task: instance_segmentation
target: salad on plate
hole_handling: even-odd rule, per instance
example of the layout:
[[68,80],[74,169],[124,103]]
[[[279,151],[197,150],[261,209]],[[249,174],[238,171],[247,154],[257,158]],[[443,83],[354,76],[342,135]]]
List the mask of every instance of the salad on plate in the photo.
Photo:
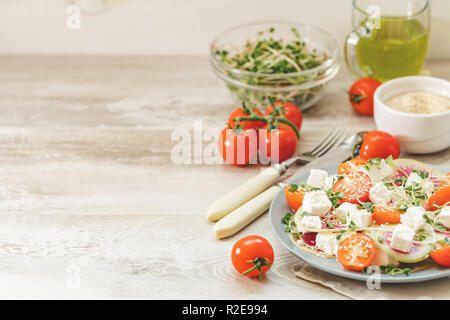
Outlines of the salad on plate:
[[450,176],[426,164],[414,160],[386,158],[376,158],[367,160],[356,158],[341,164],[336,175],[329,175],[325,170],[311,169],[308,180],[304,183],[286,186],[284,192],[286,200],[292,211],[285,214],[282,221],[293,243],[303,250],[326,259],[335,259],[347,270],[366,273],[376,265],[382,273],[392,275],[407,274],[428,268],[436,263],[443,267],[450,267]]

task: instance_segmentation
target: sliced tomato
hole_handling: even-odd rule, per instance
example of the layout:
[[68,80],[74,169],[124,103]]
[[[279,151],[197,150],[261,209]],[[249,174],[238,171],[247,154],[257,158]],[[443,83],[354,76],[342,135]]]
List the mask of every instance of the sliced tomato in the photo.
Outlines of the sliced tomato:
[[341,179],[336,182],[333,187],[333,192],[344,192],[344,199],[340,200],[340,202],[348,202],[356,204],[369,201],[369,191],[372,186],[370,177],[364,172],[357,171],[345,176]]
[[441,207],[448,203],[449,206],[450,204],[450,186],[449,186],[438,189],[429,199],[428,202],[428,210],[433,211],[438,210],[440,206]]
[[394,209],[386,208],[387,207],[374,206],[373,210],[373,214],[372,218],[379,224],[397,224],[401,223],[400,217],[404,212],[399,211]]
[[450,267],[450,246],[446,246],[446,247],[436,250],[430,253],[431,258],[437,263],[441,265],[446,267]]
[[375,257],[376,251],[376,247],[375,243],[372,238],[368,235],[360,233],[356,233],[346,238],[340,243],[337,256],[338,260],[346,269],[351,270],[359,271],[371,265],[371,264]]
[[338,168],[338,173],[342,175],[345,174],[349,174],[358,170],[359,169],[363,166],[368,164],[368,161],[364,159],[360,158],[355,158],[348,161],[346,161],[340,164]]
[[306,191],[303,189],[298,189],[294,191],[289,191],[291,188],[291,186],[286,186],[284,192],[285,190],[285,197],[288,204],[294,211],[297,211],[302,205],[303,199]]
[[450,186],[450,172],[448,173],[447,173],[446,177],[442,180],[440,184],[440,188],[446,187]]

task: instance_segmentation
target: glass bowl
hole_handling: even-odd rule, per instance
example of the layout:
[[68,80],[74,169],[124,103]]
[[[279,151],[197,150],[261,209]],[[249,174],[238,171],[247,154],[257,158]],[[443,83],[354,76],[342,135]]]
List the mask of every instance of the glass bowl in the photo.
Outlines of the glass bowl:
[[[276,100],[288,101],[294,103],[303,111],[313,106],[323,96],[326,86],[339,70],[339,47],[337,41],[329,34],[316,27],[300,23],[285,21],[264,21],[240,25],[229,29],[222,33],[212,42],[210,50],[210,58],[213,69],[218,77],[223,80],[230,91],[235,101],[239,104],[243,102],[263,108],[268,105],[268,98],[271,97]],[[275,30],[269,35],[276,39],[296,40],[295,35],[292,31],[292,27],[296,29],[305,43],[311,50],[316,49],[318,53],[324,53],[328,56],[323,63],[316,67],[299,72],[283,73],[263,73],[246,71],[234,68],[222,61],[216,52],[225,50],[230,53],[236,52],[237,48],[242,48],[251,37],[257,37],[259,32],[271,29]]]

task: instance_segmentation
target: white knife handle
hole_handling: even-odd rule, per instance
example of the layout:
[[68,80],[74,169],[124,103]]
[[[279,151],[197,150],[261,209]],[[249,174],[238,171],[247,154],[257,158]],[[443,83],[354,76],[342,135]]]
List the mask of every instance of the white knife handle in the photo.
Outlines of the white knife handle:
[[246,203],[216,223],[214,230],[216,238],[219,239],[225,238],[233,235],[244,228],[268,209],[273,199],[280,190],[279,186],[273,186],[256,197]]
[[280,171],[272,167],[270,167],[244,183],[210,205],[207,211],[207,216],[208,220],[215,221],[219,220],[240,206],[253,198],[277,182],[280,177]]

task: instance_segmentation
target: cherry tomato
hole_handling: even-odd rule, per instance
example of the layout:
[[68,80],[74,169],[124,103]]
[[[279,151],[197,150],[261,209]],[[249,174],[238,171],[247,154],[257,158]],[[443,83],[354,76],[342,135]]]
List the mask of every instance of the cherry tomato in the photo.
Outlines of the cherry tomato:
[[337,256],[338,260],[343,266],[345,268],[349,270],[360,271],[365,268],[371,265],[375,257],[376,251],[376,246],[372,238],[365,234],[360,233],[356,233],[344,239],[340,244],[338,248],[338,252]]
[[257,132],[253,129],[240,132],[236,132],[226,127],[222,132],[219,138],[219,151],[226,163],[237,166],[244,166],[252,162],[256,163],[258,139]]
[[[302,124],[303,116],[300,110],[296,105],[289,102],[285,102],[283,108],[284,116],[291,122],[299,129],[300,129]],[[272,105],[267,108],[265,115],[270,115],[274,110]],[[275,106],[282,106],[284,102],[280,101],[276,101],[278,102],[275,102]]]
[[[245,110],[241,107],[234,110],[230,115],[228,120],[228,124],[230,128],[235,129],[236,127],[236,121],[232,120],[238,117],[248,117],[250,114],[250,112]],[[257,129],[262,127],[266,124],[265,123],[264,121],[241,121],[240,123],[241,129],[243,125],[243,130],[252,129]],[[262,113],[256,107],[252,110],[258,115],[262,115]]]
[[369,191],[372,186],[370,177],[366,173],[359,171],[348,174],[341,179],[336,182],[333,187],[333,192],[344,192],[344,199],[340,200],[340,202],[348,202],[356,204],[369,201]]
[[372,218],[379,224],[397,224],[401,223],[400,216],[405,212],[403,212],[396,210],[378,206],[374,206]]
[[[272,163],[276,163],[281,162],[291,157],[295,153],[297,146],[297,137],[293,129],[285,125],[280,125],[278,129],[272,130],[271,131],[267,130],[268,126],[266,125],[260,130],[259,145],[260,157],[270,159]],[[274,152],[272,155],[272,150]]]
[[363,166],[368,164],[368,161],[364,159],[359,158],[355,158],[348,161],[346,161],[340,164],[338,168],[338,173],[342,175],[347,174],[349,174],[358,170]]
[[447,246],[440,249],[438,249],[430,253],[431,258],[437,263],[441,265],[446,267],[450,267],[450,246]]
[[272,246],[266,239],[255,235],[242,238],[234,244],[231,255],[232,263],[238,273],[251,277],[260,277],[269,270],[274,260],[274,252]]
[[291,186],[286,186],[284,191],[285,193],[285,197],[288,204],[294,211],[297,211],[302,205],[303,199],[306,191],[303,189],[299,188],[293,192],[289,191],[291,188]]
[[382,84],[378,80],[371,78],[361,78],[354,83],[350,89],[349,93],[349,97],[351,104],[355,111],[363,115],[373,116],[374,112],[373,101],[374,91]]
[[447,202],[449,206],[450,204],[450,186],[449,186],[438,189],[428,200],[428,210],[433,211],[435,211],[439,209],[438,207],[444,206]]
[[360,157],[366,160],[376,158],[380,158],[387,159],[391,154],[394,159],[396,159],[400,156],[400,146],[398,140],[394,137],[388,133],[380,131],[373,131],[366,134],[363,140],[360,151]]
[[446,177],[442,180],[440,184],[440,188],[441,188],[445,187],[450,186],[450,172],[448,173],[447,173]]

